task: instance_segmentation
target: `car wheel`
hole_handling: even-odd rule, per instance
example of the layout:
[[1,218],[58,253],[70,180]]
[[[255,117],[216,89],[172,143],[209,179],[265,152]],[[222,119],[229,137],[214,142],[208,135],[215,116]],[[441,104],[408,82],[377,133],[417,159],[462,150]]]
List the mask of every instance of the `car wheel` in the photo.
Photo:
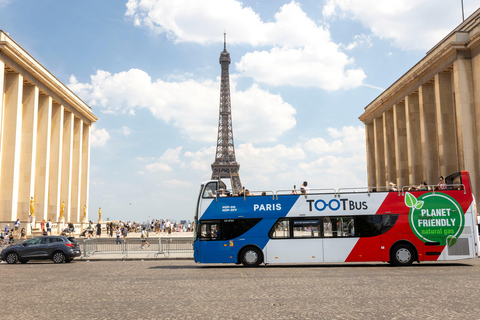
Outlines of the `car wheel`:
[[18,260],[18,255],[16,253],[12,252],[10,253],[8,253],[6,257],[6,262],[9,264],[15,264]]
[[20,263],[24,264],[28,262],[28,260],[20,260],[19,259]]
[[65,256],[63,252],[59,252],[59,251],[54,253],[52,259],[54,263],[63,263],[65,260]]
[[248,247],[244,249],[243,250],[240,257],[241,261],[242,264],[246,267],[255,267],[259,265],[263,262],[263,256],[261,251],[256,247]]
[[400,244],[396,246],[395,247],[392,252],[392,259],[394,264],[398,266],[405,266],[410,265],[413,263],[414,257],[414,252],[411,246],[404,244]]

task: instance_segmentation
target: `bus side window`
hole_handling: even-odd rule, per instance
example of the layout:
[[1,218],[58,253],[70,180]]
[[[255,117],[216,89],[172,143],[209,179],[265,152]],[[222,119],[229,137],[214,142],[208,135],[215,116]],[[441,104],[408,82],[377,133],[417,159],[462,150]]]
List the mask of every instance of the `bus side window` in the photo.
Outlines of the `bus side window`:
[[221,239],[221,224],[218,222],[215,222],[211,223],[202,223],[201,226],[201,240],[217,240]]
[[272,227],[271,236],[269,236],[273,239],[285,239],[290,238],[290,230],[289,219],[279,219],[275,224],[273,228]]
[[303,220],[294,220],[293,223],[293,237],[296,238],[306,238],[319,237],[319,222],[317,219],[313,220],[305,220],[301,219]]
[[355,225],[354,221],[355,221],[353,217],[324,217],[323,223],[324,225],[324,237],[351,237],[355,236]]

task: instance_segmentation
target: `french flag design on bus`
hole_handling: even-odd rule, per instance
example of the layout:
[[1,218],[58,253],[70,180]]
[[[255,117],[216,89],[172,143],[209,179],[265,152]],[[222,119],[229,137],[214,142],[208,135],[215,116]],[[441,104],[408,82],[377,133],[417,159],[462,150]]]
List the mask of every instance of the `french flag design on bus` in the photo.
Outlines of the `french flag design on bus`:
[[406,187],[394,192],[380,191],[373,188],[334,190],[310,190],[308,194],[293,194],[285,192],[253,192],[254,196],[222,196],[227,192],[218,192],[225,187],[220,181],[209,181],[202,184],[195,215],[194,256],[196,263],[235,263],[247,266],[257,266],[261,264],[282,263],[360,262],[375,261],[389,262],[395,265],[409,265],[413,262],[468,259],[478,256],[479,244],[476,206],[471,190],[468,172],[459,172],[446,177],[448,188],[443,191],[432,185],[426,190],[410,190]]

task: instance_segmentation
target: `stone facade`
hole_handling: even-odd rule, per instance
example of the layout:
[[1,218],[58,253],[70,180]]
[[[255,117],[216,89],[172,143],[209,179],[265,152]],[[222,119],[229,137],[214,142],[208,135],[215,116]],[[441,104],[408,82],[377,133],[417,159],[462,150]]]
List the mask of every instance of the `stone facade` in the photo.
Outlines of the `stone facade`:
[[465,170],[470,172],[475,197],[480,200],[480,184],[479,177],[480,153],[480,8],[428,52],[426,56],[366,107],[364,113],[358,118],[365,124],[366,130],[368,180],[369,186],[386,187],[390,181],[400,186],[419,185],[422,180],[430,184],[437,184],[439,175],[445,176],[458,171]]
[[97,119],[88,106],[6,34],[0,30],[0,87],[3,91],[0,97],[0,221],[28,220],[30,203],[30,198],[34,197],[34,213],[37,221],[50,219],[55,222],[59,220],[61,204],[65,202],[65,221],[80,222],[83,216],[83,206],[88,204],[88,190],[90,147],[90,127]]

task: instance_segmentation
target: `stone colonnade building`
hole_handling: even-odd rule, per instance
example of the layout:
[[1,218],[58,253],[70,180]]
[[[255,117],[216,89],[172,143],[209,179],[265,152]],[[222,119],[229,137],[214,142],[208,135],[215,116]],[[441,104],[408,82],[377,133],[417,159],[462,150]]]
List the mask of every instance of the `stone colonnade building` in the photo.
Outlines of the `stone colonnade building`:
[[66,221],[79,222],[83,216],[83,206],[88,204],[90,143],[90,127],[97,119],[88,106],[6,34],[0,30],[0,86],[2,92],[0,102],[0,221],[28,220],[30,209],[30,199],[34,196],[34,214],[37,221],[50,219],[55,222],[59,220],[62,203],[65,202],[64,215]]
[[439,175],[445,176],[461,170],[469,171],[476,200],[480,198],[480,184],[479,177],[480,153],[480,8],[428,52],[426,56],[366,107],[364,113],[358,118],[365,124],[366,130],[368,178],[369,186],[385,187],[390,181],[400,186],[417,185],[426,180],[429,185],[437,184]]

